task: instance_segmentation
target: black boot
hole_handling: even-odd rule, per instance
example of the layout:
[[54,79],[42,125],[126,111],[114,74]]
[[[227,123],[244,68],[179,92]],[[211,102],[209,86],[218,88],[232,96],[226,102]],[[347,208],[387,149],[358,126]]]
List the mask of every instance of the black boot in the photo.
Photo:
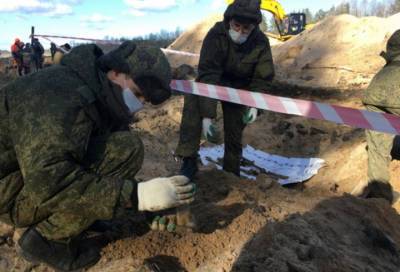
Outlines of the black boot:
[[197,163],[197,158],[195,157],[185,157],[184,156],[183,161],[180,171],[180,174],[187,177],[191,181],[198,170]]
[[387,200],[391,204],[393,204],[393,191],[392,186],[388,183],[383,182],[374,180],[369,182],[367,187],[364,189],[363,196],[366,198],[382,198]]
[[77,271],[92,266],[100,259],[99,248],[91,247],[84,248],[83,241],[79,238],[74,239],[69,242],[54,241],[48,240],[33,228],[29,228],[22,236],[18,242],[18,243],[21,248],[21,254],[27,261],[35,263],[42,262],[60,271]]

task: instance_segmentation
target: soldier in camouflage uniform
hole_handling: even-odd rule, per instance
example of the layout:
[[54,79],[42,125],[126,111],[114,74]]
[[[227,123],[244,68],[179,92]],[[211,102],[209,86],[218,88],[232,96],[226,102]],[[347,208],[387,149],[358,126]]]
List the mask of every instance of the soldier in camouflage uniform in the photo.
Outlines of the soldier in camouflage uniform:
[[[371,111],[382,112],[400,115],[400,30],[397,30],[389,39],[387,43],[387,52],[382,52],[381,56],[384,57],[387,63],[375,76],[368,87],[363,98],[363,102],[367,109]],[[366,131],[368,150],[368,183],[360,182],[351,194],[366,197],[373,197],[384,198],[393,203],[393,193],[390,181],[389,165],[392,159],[391,152],[395,135],[369,130]]]
[[[201,49],[197,81],[200,82],[259,92],[263,92],[274,77],[274,71],[272,55],[268,39],[260,30],[258,26],[262,19],[259,0],[237,0],[227,7],[223,21],[216,23],[206,36]],[[211,121],[216,115],[217,100],[191,95],[185,95],[183,114],[180,130],[180,139],[176,151],[176,155],[183,158],[181,173],[191,179],[197,170],[197,154],[202,133],[207,141],[215,142],[217,137]],[[221,101],[224,117],[224,132],[225,152],[223,164],[224,170],[239,175],[242,152],[242,133],[246,125],[254,121],[257,115],[257,110],[240,105]]]
[[28,228],[19,240],[22,256],[31,261],[45,263],[63,271],[75,270],[92,265],[99,259],[98,249],[86,245],[81,234],[97,220],[107,220],[122,216],[126,216],[127,212],[156,211],[179,206],[193,201],[193,186],[186,177],[156,178],[149,181],[137,183],[134,178],[142,164],[144,152],[142,142],[136,133],[130,131],[128,126],[133,113],[142,108],[142,102],[148,101],[157,105],[169,98],[171,93],[169,85],[171,74],[169,64],[159,48],[138,48],[131,42],[126,42],[117,49],[105,55],[96,45],[85,45],[77,47],[69,54],[65,56],[60,64],[11,82],[0,90],[0,220],[17,227]]

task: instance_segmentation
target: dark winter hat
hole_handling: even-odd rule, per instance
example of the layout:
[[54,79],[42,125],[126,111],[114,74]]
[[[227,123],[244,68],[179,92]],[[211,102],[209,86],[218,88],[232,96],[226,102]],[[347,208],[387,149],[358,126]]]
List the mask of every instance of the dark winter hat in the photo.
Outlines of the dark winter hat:
[[171,68],[167,59],[161,50],[155,47],[146,47],[136,46],[132,41],[127,41],[123,43],[116,49],[101,57],[98,61],[99,68],[106,72],[110,70],[114,70],[123,73],[129,74],[135,82],[141,89],[145,98],[155,105],[163,102],[171,96],[171,90],[169,85],[172,78]]
[[234,19],[241,23],[250,24],[256,24],[256,25],[260,24],[262,20],[262,16],[260,8],[260,4],[261,4],[260,0],[236,0],[231,4],[229,5],[224,14],[225,20],[229,20],[233,18]]
[[127,60],[130,69],[130,73],[135,82],[136,82],[143,92],[145,98],[155,105],[162,103],[170,97],[171,93],[170,83],[172,78],[171,68],[167,59],[160,48],[152,47],[137,47],[129,56]]
[[387,43],[386,50],[386,52],[381,52],[381,56],[389,63],[390,62],[396,57],[400,55],[400,30],[396,30],[389,39]]

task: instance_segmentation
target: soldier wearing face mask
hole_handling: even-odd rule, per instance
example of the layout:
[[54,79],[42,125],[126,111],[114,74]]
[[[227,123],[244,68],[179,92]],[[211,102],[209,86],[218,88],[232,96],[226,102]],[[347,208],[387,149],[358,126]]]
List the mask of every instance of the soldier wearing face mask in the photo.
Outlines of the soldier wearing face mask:
[[168,99],[171,93],[169,85],[171,78],[170,66],[159,48],[138,48],[131,42],[125,42],[117,49],[105,55],[97,45],[83,45],[75,48],[63,58],[60,64],[39,71],[28,78],[20,78],[0,89],[0,221],[21,228],[27,228],[18,242],[23,257],[29,261],[46,263],[59,271],[75,271],[95,264],[100,258],[99,249],[86,241],[84,232],[96,222],[127,216],[143,211],[157,211],[176,207],[193,201],[194,187],[184,175],[167,178],[158,178],[138,183],[134,177],[142,166],[144,152],[143,145],[137,134],[128,129],[133,113],[141,109],[144,103],[159,104]]
[[[236,0],[229,6],[225,12],[223,21],[216,23],[206,36],[203,42],[198,69],[199,74],[196,81],[211,84],[219,85],[256,92],[264,92],[274,77],[274,71],[272,55],[268,39],[259,29],[259,25],[262,20],[259,0]],[[197,154],[201,136],[212,143],[218,141],[218,135],[212,121],[216,118],[217,100],[191,95],[185,95],[184,106],[180,132],[180,140],[175,154],[183,159],[181,174],[192,179],[197,170]],[[224,135],[225,151],[223,163],[224,170],[240,176],[240,163],[242,155],[242,133],[246,125],[254,122],[257,116],[257,109],[226,102],[221,102],[224,116]]]

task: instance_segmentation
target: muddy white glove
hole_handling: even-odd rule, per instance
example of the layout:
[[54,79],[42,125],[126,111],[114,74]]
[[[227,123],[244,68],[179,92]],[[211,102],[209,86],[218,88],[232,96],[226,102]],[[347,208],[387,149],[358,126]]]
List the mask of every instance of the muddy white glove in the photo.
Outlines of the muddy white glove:
[[175,176],[168,178],[157,178],[144,182],[138,183],[138,207],[139,211],[157,211],[176,207],[193,202],[195,190],[195,185],[189,182],[189,179],[183,176]]
[[218,135],[217,131],[210,118],[203,118],[202,121],[202,131],[204,138],[208,141],[212,143],[216,143],[218,140]]
[[253,123],[256,119],[257,118],[258,110],[255,108],[248,108],[243,117],[243,120],[244,124],[249,124]]

